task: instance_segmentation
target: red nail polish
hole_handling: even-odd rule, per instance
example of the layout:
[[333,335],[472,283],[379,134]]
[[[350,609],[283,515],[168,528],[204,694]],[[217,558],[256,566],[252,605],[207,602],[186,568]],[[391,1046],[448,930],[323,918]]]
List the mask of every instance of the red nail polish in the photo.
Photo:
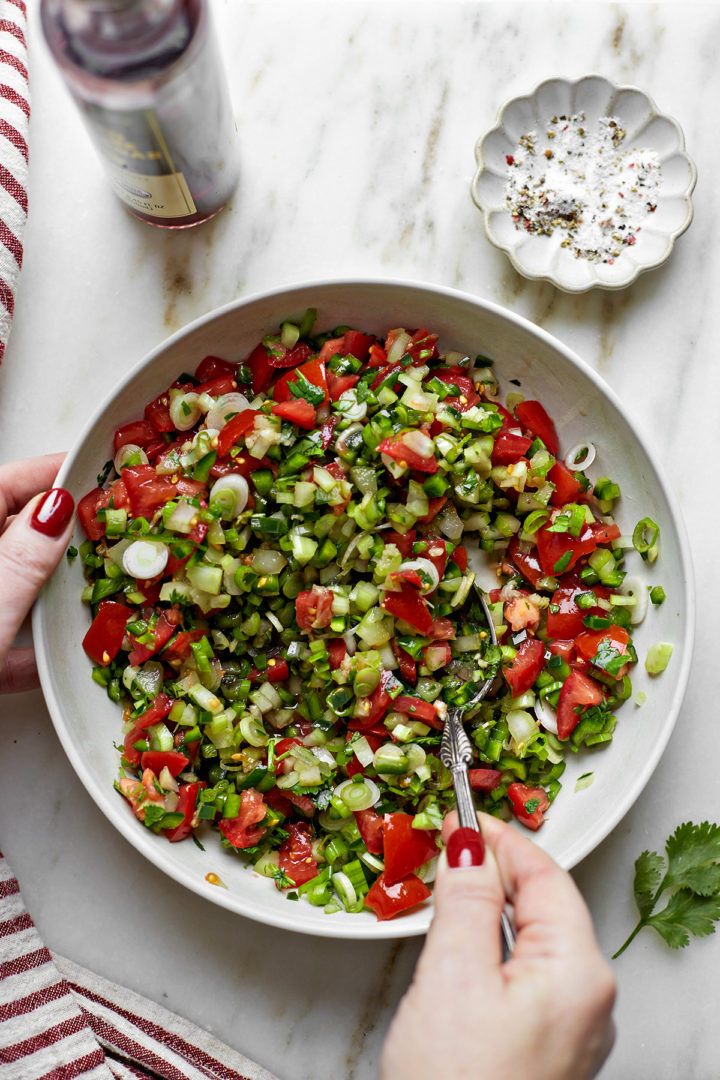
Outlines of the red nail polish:
[[34,510],[30,523],[35,530],[53,539],[58,538],[64,531],[73,514],[74,506],[74,501],[69,492],[62,488],[50,489]]
[[485,854],[485,844],[481,833],[469,828],[460,828],[451,834],[446,849],[447,858],[450,868],[469,868],[483,865]]

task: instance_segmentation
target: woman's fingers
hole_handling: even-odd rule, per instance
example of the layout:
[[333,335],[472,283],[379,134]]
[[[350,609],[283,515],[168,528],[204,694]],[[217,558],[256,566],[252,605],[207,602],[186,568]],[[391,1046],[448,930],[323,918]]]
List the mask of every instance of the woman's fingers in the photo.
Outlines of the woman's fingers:
[[71,534],[74,503],[72,496],[63,489],[51,489],[42,496],[38,496],[22,509],[10,523],[0,538],[0,595],[4,598],[0,608],[0,669],[24,619],[42,587],[61,559]]
[[11,649],[4,666],[0,670],[0,694],[7,693],[20,693],[37,688],[39,681],[34,651],[32,647],[20,647]]
[[0,465],[0,528],[9,516],[19,513],[23,506],[34,496],[49,489],[52,485],[66,455],[62,453],[54,453],[31,459]]
[[562,952],[579,945],[595,943],[592,921],[582,897],[570,876],[557,865],[539,846],[520,834],[517,829],[489,815],[480,814],[480,823],[487,843],[494,853],[507,897],[514,906],[514,914],[518,935],[515,957],[547,956],[550,949],[557,948]]
[[469,829],[456,829],[456,815],[450,815],[453,822],[442,830],[447,846],[445,856],[440,862],[434,888],[435,914],[420,964],[435,965],[441,954],[475,971],[497,968],[501,958],[501,948],[499,932],[501,914],[505,901],[502,879],[492,852],[486,849],[480,834]]

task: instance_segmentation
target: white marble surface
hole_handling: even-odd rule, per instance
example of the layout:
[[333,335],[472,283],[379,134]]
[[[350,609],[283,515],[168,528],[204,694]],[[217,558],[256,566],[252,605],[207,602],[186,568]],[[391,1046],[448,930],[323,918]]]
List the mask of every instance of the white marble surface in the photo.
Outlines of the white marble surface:
[[[408,3],[215,0],[245,160],[243,181],[231,205],[213,223],[184,234],[169,234],[137,222],[115,202],[39,39],[36,5],[31,4],[33,103],[30,214],[14,331],[0,375],[0,461],[71,445],[89,410],[148,349],[192,318],[238,296],[278,284],[319,277],[383,274],[457,286],[525,315],[575,348],[621,395],[655,446],[686,516],[696,564],[700,625],[715,625],[712,540],[720,521],[712,491],[720,381],[715,335],[720,266],[716,183],[720,169],[720,8],[714,4]],[[49,946],[184,1013],[288,1080],[368,1080],[375,1076],[383,1031],[411,973],[421,943],[377,944],[315,940],[265,928],[208,905],[151,868],[95,809],[64,758],[39,693],[5,699],[0,706],[0,842],[21,879],[27,902]],[[682,124],[699,173],[693,224],[665,268],[645,275],[628,291],[571,297],[521,278],[486,240],[468,193],[475,141],[507,98],[554,74],[575,77],[592,70],[643,87]],[[670,748],[642,796],[612,836],[574,872],[609,955],[635,922],[631,889],[633,860],[644,847],[659,848],[679,820],[718,820],[714,632],[699,635],[689,692]],[[669,1078],[712,1080],[720,1074],[718,939],[710,938],[674,954],[646,931],[614,966],[619,980],[618,1041],[602,1080]]]

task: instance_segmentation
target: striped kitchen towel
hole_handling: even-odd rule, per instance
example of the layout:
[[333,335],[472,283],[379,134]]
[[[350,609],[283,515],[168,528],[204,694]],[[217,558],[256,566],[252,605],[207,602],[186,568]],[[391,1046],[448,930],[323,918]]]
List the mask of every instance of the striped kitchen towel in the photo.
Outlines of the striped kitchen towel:
[[4,354],[12,323],[16,285],[22,263],[23,250],[22,243],[27,214],[28,134],[30,111],[26,35],[26,6],[24,0],[0,0],[0,363]]
[[0,852],[0,1080],[214,1080],[276,1080],[270,1073],[181,1017],[127,989],[114,984],[61,957],[49,953],[21,899],[18,882]]

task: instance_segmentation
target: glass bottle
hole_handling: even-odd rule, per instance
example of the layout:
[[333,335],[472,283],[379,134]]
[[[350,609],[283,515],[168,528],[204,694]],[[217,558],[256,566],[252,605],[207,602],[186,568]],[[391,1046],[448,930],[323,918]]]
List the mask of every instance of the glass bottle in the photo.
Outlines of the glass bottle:
[[227,87],[210,18],[209,0],[42,0],[41,19],[48,46],[82,115],[115,192],[130,212],[143,221],[169,228],[185,228],[210,219],[224,207],[237,184],[239,169],[237,136]]

